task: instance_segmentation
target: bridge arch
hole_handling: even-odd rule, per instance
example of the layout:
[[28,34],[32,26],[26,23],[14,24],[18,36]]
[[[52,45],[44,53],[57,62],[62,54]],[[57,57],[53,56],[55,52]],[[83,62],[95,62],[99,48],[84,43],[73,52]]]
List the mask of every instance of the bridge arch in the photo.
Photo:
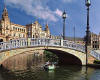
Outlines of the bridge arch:
[[[16,55],[23,53],[27,51],[36,50],[48,50],[53,52],[56,51],[61,53],[59,54],[63,53],[61,54],[65,53],[63,54],[66,55],[70,56],[70,58],[75,58],[75,60],[79,61],[79,63],[83,64],[81,65],[86,65],[86,60],[85,62],[86,58],[86,55],[82,52],[75,50],[61,47],[57,47],[56,45],[56,47],[50,46],[47,47],[43,46],[38,46],[34,47],[22,48],[21,48],[10,50],[2,52],[1,51],[0,58],[1,56],[0,60],[0,64],[2,64],[4,61],[13,56]],[[67,56],[67,58],[68,58],[68,57]],[[75,63],[75,62],[74,61],[74,63]]]
[[51,49],[46,49],[46,51],[49,51],[57,55],[59,59],[59,64],[62,65],[82,65],[82,62],[80,58],[74,55],[72,55],[76,53],[71,54],[71,53],[59,50]]

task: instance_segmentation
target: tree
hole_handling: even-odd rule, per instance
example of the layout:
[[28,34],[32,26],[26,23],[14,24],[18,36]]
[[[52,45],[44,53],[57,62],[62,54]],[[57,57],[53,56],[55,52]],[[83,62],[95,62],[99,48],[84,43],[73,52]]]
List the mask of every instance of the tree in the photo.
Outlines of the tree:
[[58,62],[58,56],[55,54],[49,51],[46,51],[45,49],[44,53],[46,61],[54,62]]

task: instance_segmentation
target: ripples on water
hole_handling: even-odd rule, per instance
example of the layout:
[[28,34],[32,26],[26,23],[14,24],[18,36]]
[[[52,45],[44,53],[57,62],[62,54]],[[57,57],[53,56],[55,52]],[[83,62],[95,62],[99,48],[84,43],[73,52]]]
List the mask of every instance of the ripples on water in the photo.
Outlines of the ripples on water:
[[98,69],[88,68],[88,71],[86,75],[85,67],[71,66],[62,66],[60,67],[59,67],[54,70],[49,71],[45,71],[41,68],[34,68],[34,67],[30,69],[28,69],[24,71],[17,71],[13,72],[3,71],[0,72],[0,80],[100,80],[100,70]]

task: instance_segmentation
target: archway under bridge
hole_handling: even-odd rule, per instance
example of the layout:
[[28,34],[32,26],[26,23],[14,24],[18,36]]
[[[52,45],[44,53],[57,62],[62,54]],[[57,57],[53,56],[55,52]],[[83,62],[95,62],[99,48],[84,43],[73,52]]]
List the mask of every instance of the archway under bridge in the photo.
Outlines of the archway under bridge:
[[71,49],[60,47],[55,46],[57,47],[52,46],[54,47],[48,46],[49,47],[39,46],[35,46],[35,47],[21,48],[19,48],[11,50],[2,51],[0,54],[0,64],[1,64],[6,60],[9,58],[19,54],[24,53],[28,51],[41,50],[47,50],[52,52],[56,54],[56,56],[57,54],[60,59],[60,62],[64,62],[65,64],[69,63],[67,64],[75,64],[82,65],[86,65],[86,56],[84,52],[79,51]]

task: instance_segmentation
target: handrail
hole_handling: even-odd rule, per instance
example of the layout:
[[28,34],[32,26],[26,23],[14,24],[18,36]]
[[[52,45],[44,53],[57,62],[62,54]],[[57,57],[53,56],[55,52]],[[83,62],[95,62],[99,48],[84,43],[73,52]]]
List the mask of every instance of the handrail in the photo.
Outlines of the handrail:
[[100,60],[100,53],[97,52],[93,50],[90,52],[91,56],[92,56],[99,60]]
[[0,51],[5,50],[14,49],[24,47],[40,46],[57,46],[61,47],[68,48],[76,50],[83,52],[85,52],[85,48],[84,45],[82,45],[75,43],[71,41],[59,39],[43,38],[28,38],[30,39],[20,38],[22,39],[11,40],[7,42],[1,42],[0,45]]
[[[22,39],[11,40],[7,42],[0,42],[0,51],[9,50],[19,48],[27,47],[40,46],[52,46],[57,47],[55,46],[60,47],[67,48],[80,51],[85,53],[85,46],[80,44],[78,44],[74,42],[66,40],[58,39],[44,38],[30,38],[28,39],[24,38],[20,38]],[[91,50],[90,55],[94,57],[99,60],[100,60],[100,54],[93,50]]]

